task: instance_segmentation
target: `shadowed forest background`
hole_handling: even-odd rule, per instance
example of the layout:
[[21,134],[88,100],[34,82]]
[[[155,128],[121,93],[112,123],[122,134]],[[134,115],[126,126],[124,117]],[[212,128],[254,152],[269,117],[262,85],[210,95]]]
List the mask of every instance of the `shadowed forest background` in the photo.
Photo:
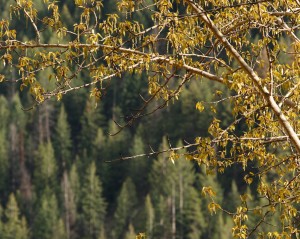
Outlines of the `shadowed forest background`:
[[[254,192],[255,182],[249,188],[243,180],[246,173],[240,166],[232,167],[217,177],[213,175],[206,175],[206,170],[195,163],[182,157],[172,162],[167,154],[160,154],[156,156],[108,162],[126,156],[152,152],[152,150],[162,150],[192,142],[197,136],[208,136],[208,128],[214,116],[221,120],[220,124],[225,128],[231,120],[231,106],[229,101],[214,104],[220,99],[217,89],[209,81],[195,80],[185,84],[180,99],[169,103],[168,107],[140,119],[114,136],[108,135],[117,131],[117,126],[114,122],[122,122],[144,103],[138,94],[148,91],[147,75],[124,74],[121,78],[113,79],[103,98],[97,103],[89,97],[91,89],[86,88],[64,96],[61,101],[51,99],[32,109],[34,101],[27,89],[19,91],[20,84],[8,83],[0,84],[0,219],[0,238],[31,239],[133,239],[139,232],[145,232],[149,239],[223,239],[231,237],[232,219],[225,214],[219,213],[213,214],[207,209],[208,201],[201,193],[202,186],[212,186],[217,192],[216,201],[229,211],[235,211],[236,206],[241,203],[240,194],[248,193],[258,205],[260,200]],[[66,0],[59,3],[62,19],[65,23],[70,24],[80,16],[71,0]],[[34,31],[20,25],[14,26],[25,41]],[[104,1],[103,14],[116,11],[116,1]],[[9,17],[9,1],[0,0],[0,15]],[[16,79],[15,69],[8,69],[1,64],[0,71],[9,79]],[[258,230],[268,230],[277,224],[277,217],[273,216],[269,224]],[[196,102],[203,101],[207,110],[201,113],[195,110]],[[44,34],[46,42],[56,42],[50,31]],[[43,0],[33,1],[39,10],[43,11]],[[82,74],[77,80],[88,82],[92,80]],[[141,14],[140,19],[146,25],[150,18]],[[38,73],[40,77],[47,77],[52,73],[47,71]],[[236,133],[243,131],[243,122],[239,122]],[[216,107],[218,114],[212,112],[209,107]],[[224,89],[222,97],[231,95]],[[159,105],[152,105],[148,110],[153,109]],[[248,221],[249,227],[254,222]],[[48,84],[56,84],[53,80]]]

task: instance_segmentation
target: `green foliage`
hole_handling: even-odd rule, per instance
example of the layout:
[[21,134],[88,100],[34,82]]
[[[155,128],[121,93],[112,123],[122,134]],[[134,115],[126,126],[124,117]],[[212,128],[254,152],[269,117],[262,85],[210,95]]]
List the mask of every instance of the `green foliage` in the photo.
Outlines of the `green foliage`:
[[[137,190],[141,195],[149,190],[148,175],[152,161],[145,157],[139,157],[139,158],[131,160],[130,161],[128,166],[126,166],[128,169],[128,174],[132,179],[135,184]],[[138,131],[134,136],[132,142],[132,147],[130,151],[130,155],[135,155],[144,154],[145,152],[145,146],[141,135],[140,135]]]
[[22,131],[25,129],[26,121],[26,116],[27,116],[24,112],[21,107],[21,102],[20,98],[18,94],[15,94],[12,99],[10,109],[10,122],[11,122],[16,125],[17,129],[21,131]]
[[82,195],[81,202],[81,208],[82,212],[81,216],[80,221],[82,232],[82,238],[97,239],[101,234],[101,230],[103,230],[103,227],[106,210],[106,204],[102,196],[102,186],[100,181],[96,174],[96,166],[94,162],[92,162],[87,169],[84,178],[82,186],[82,190],[81,195]]
[[136,192],[135,187],[131,179],[127,178],[124,182],[122,186],[121,190],[117,199],[117,204],[116,209],[114,213],[114,228],[112,233],[113,233],[112,237],[117,239],[118,238],[122,238],[128,227],[131,223],[133,217],[136,213],[135,209],[137,204]]
[[[272,1],[178,0],[141,1],[123,0],[106,1],[86,0],[67,1],[29,0],[7,1],[0,0],[0,70],[1,92],[8,99],[0,98],[0,181],[1,203],[5,205],[14,204],[9,194],[20,192],[20,201],[24,199],[24,191],[37,197],[26,197],[28,207],[21,207],[20,215],[25,215],[31,228],[33,238],[105,237],[105,228],[111,228],[111,221],[116,222],[115,238],[121,238],[142,226],[136,223],[138,215],[148,218],[146,224],[153,238],[214,238],[229,237],[224,228],[231,227],[232,238],[296,238],[299,233],[299,167],[300,139],[299,102],[300,49],[299,30],[299,0]],[[129,159],[125,155],[141,153],[160,156],[152,164],[145,160],[104,164],[111,159]],[[74,222],[63,231],[67,209],[65,195],[74,199]],[[246,191],[246,184],[251,185],[254,201],[230,187],[232,181],[236,181],[240,191]],[[109,203],[108,211],[116,214],[104,216],[106,210],[101,196],[101,184],[96,175],[96,168],[103,182],[103,193]],[[34,108],[38,105],[38,119],[22,111],[21,102]],[[6,208],[1,220],[1,233],[5,233],[9,220]],[[50,98],[64,101],[68,113],[54,105]],[[180,158],[192,160],[206,172],[195,172],[193,166]],[[127,175],[131,175],[137,191],[133,187],[125,189]],[[155,151],[162,136],[167,134],[171,137],[164,139],[161,148],[164,153]],[[185,145],[174,147],[173,141],[184,139]],[[51,113],[60,110],[58,121],[54,122]],[[130,207],[136,206],[132,216],[123,207]],[[143,125],[140,133],[133,127],[134,123]],[[144,197],[151,194],[143,213]],[[212,177],[207,175],[224,172],[224,176]],[[149,114],[155,116],[145,122],[143,117]],[[233,220],[221,215],[216,212],[226,212]],[[204,199],[199,197],[200,185],[203,189]],[[106,132],[117,133],[115,137],[107,137]],[[149,216],[153,205],[154,218]],[[21,94],[16,94],[16,87],[20,88]],[[120,196],[116,196],[122,185]],[[67,185],[70,177],[70,191]],[[63,189],[58,186],[63,181]],[[222,199],[223,195],[232,199]],[[89,166],[93,161],[96,166]],[[270,221],[274,226],[267,226]],[[158,111],[167,108],[165,112]]]
[[202,189],[202,210],[207,223],[205,229],[204,237],[207,236],[211,238],[219,238],[222,232],[222,227],[219,226],[218,223],[220,219],[218,213],[217,215],[217,210],[221,208],[220,204],[221,205],[223,197],[222,193],[223,193],[217,180],[216,175],[213,174],[209,175],[206,174],[205,170],[201,169],[204,171],[199,177],[199,179]]
[[[158,157],[158,160],[154,162],[150,177],[151,189],[151,193],[155,210],[155,221],[156,229],[154,226],[153,233],[154,237],[168,238],[175,234],[179,237],[193,239],[202,236],[207,225],[204,219],[204,216],[201,210],[201,204],[200,195],[194,187],[196,176],[192,163],[181,158],[176,159],[173,164],[167,154],[163,154]],[[166,139],[164,137],[161,147],[162,150],[168,147]]]
[[1,119],[0,128],[0,191],[2,195],[4,195],[5,187],[8,182],[9,161],[8,148],[7,135],[8,135],[7,131],[9,115],[8,106],[7,100],[2,96],[0,98],[0,115]]
[[56,151],[58,161],[65,167],[69,168],[70,166],[71,149],[72,145],[71,137],[70,132],[70,128],[68,124],[67,118],[67,114],[66,113],[63,105],[62,105],[59,112],[56,129],[55,140],[54,138],[55,146],[55,153]]
[[93,151],[94,153],[93,146],[94,146],[93,142],[97,134],[97,132],[98,128],[102,125],[103,117],[101,114],[101,106],[100,106],[96,108],[95,106],[95,102],[89,101],[87,101],[85,107],[84,112],[81,118],[81,125],[82,125],[80,141],[80,146],[82,150],[86,150],[88,156],[92,154]]
[[143,231],[145,231],[147,235],[151,238],[152,232],[155,224],[155,211],[153,205],[151,201],[151,199],[150,195],[147,195],[145,199],[145,206],[144,204],[145,210],[145,216],[144,223],[145,221],[145,226]]
[[35,164],[34,179],[37,192],[40,194],[43,189],[48,186],[49,188],[54,189],[57,187],[56,179],[57,175],[57,165],[51,141],[48,142],[40,145],[39,146],[37,155],[35,159]]
[[135,238],[136,234],[136,233],[132,224],[129,224],[128,230],[125,234],[125,235],[124,239],[130,239]]
[[4,212],[5,222],[2,226],[2,238],[9,239],[25,239],[29,238],[29,234],[26,221],[25,218],[20,216],[20,213],[16,199],[14,195],[15,194],[10,194],[8,202],[6,208]]
[[65,231],[64,225],[59,216],[59,210],[56,196],[50,188],[46,187],[38,201],[38,206],[36,210],[36,214],[34,219],[33,232],[33,238],[36,239],[42,238],[49,239],[55,238],[59,239],[61,235],[65,235]]

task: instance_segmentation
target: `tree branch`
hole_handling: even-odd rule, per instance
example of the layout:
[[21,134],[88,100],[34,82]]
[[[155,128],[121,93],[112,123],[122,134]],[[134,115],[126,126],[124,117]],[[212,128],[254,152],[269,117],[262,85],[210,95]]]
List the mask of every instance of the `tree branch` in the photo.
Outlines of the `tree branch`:
[[[298,136],[289,122],[274,99],[274,98],[270,93],[268,89],[264,86],[262,86],[260,79],[253,69],[249,66],[243,58],[233,46],[227,39],[219,30],[213,22],[203,11],[202,7],[197,4],[191,0],[187,0],[187,2],[192,8],[195,11],[199,14],[199,16],[204,23],[211,30],[214,35],[222,44],[227,50],[237,61],[242,68],[248,75],[255,85],[262,96],[268,103],[270,107],[274,113],[277,117],[284,130],[291,140],[298,153],[300,153],[300,140]],[[283,23],[284,27],[286,24]]]

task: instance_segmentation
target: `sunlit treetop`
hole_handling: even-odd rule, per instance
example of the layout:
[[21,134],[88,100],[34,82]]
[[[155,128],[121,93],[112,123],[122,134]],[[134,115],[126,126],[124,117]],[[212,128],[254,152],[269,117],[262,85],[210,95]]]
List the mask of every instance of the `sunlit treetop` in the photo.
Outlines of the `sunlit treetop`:
[[[245,181],[250,185],[254,179],[259,180],[257,191],[263,199],[263,203],[254,209],[247,206],[246,197],[236,212],[231,212],[234,220],[233,237],[244,238],[259,232],[258,228],[266,223],[268,216],[279,213],[283,226],[266,233],[270,238],[281,238],[287,235],[296,235],[299,230],[299,214],[296,207],[300,200],[299,158],[300,148],[299,132],[300,70],[300,41],[299,37],[300,19],[300,0],[255,1],[243,0],[230,1],[222,0],[173,0],[124,0],[116,1],[117,11],[103,15],[103,2],[91,0],[74,0],[77,17],[73,23],[66,22],[61,14],[61,5],[59,1],[44,1],[43,11],[38,11],[34,1],[17,0],[10,3],[10,18],[0,19],[0,58],[2,65],[0,81],[11,81],[8,72],[14,69],[17,73],[16,82],[20,82],[20,89],[29,88],[37,104],[55,96],[59,100],[67,93],[85,87],[89,88],[91,97],[101,100],[112,80],[122,78],[125,73],[146,74],[148,78],[148,95],[142,96],[143,106],[129,118],[125,125],[117,125],[121,129],[146,113],[147,106],[156,101],[160,102],[158,109],[179,98],[183,87],[189,81],[204,80],[230,90],[230,96],[224,94],[220,89],[217,94],[224,97],[211,105],[211,110],[216,111],[215,103],[226,101],[231,104],[234,121],[225,128],[221,128],[219,119],[214,119],[209,129],[210,137],[196,139],[194,143],[182,147],[191,149],[186,157],[206,166],[208,173],[216,171],[222,172],[234,164],[241,164],[245,170]],[[249,228],[246,221],[255,214],[258,219],[255,228]],[[244,121],[246,126],[242,135],[236,135],[236,125]],[[173,161],[179,149],[169,148],[170,156]],[[196,105],[196,110],[202,111],[207,104],[200,102]],[[20,26],[32,33],[25,38],[18,31],[24,31]],[[254,162],[255,170],[249,172],[249,160]],[[267,179],[270,172],[277,174],[270,183]],[[220,205],[215,205],[213,210],[220,209]]]

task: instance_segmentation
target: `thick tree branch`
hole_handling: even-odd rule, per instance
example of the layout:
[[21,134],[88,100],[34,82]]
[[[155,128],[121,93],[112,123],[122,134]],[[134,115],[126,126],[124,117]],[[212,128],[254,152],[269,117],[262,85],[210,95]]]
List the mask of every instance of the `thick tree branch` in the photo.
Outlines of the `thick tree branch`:
[[298,153],[300,153],[300,139],[287,119],[276,102],[274,98],[266,87],[261,84],[261,80],[252,68],[250,67],[239,53],[223,34],[219,30],[213,22],[204,12],[201,6],[200,6],[191,0],[187,0],[187,2],[192,8],[192,9],[198,13],[200,18],[211,31],[214,35],[222,44],[226,49],[237,61],[242,68],[248,75],[253,82],[264,99],[268,102],[269,106],[277,117],[284,130],[291,140]]
[[[177,66],[190,72],[204,77],[211,80],[219,82],[225,84],[224,79],[208,72],[186,64],[180,64],[175,60],[166,56],[162,56],[155,53],[147,53],[143,52],[133,49],[128,48],[111,46],[102,44],[74,44],[74,47],[81,48],[96,48],[107,49],[121,53],[125,53],[139,55],[141,56],[150,57],[150,61],[157,62],[164,62],[169,64],[173,66]],[[20,43],[12,40],[12,44],[8,44],[0,45],[0,49],[30,49],[45,48],[49,48],[68,49],[72,47],[72,44],[59,44],[61,43],[53,44],[38,44]]]

